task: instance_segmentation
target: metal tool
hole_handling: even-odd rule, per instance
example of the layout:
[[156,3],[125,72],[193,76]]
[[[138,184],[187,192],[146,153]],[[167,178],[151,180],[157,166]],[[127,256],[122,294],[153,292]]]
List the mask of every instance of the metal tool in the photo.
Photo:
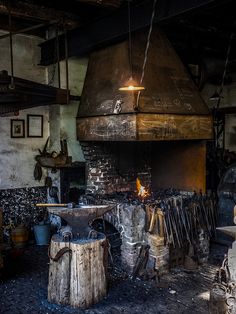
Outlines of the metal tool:
[[66,207],[70,209],[75,208],[76,206],[76,204],[72,202],[68,203],[64,203],[60,204],[59,202],[59,204],[55,203],[38,203],[34,205],[37,207]]

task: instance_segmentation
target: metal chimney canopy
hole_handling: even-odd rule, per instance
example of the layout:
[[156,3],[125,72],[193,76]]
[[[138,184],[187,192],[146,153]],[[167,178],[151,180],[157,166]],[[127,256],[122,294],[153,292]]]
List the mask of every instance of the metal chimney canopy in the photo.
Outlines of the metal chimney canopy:
[[[79,140],[90,141],[102,141],[169,140],[198,139],[211,139],[213,134],[212,117],[195,84],[163,32],[154,25],[148,55],[143,83],[145,90],[141,92],[138,99],[138,92],[123,92],[118,90],[130,76],[129,55],[128,41],[123,42],[92,53],[90,58],[77,118],[77,135]],[[132,66],[134,79],[139,81],[141,76],[147,37],[147,29],[132,34]],[[117,104],[120,109],[117,111]]]

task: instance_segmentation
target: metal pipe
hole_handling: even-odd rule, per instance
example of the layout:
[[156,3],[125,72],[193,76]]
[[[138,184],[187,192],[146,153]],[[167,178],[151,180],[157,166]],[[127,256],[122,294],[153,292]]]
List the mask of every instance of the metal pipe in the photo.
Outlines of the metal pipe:
[[9,34],[10,50],[10,59],[11,75],[11,79],[9,88],[12,89],[14,89],[14,75],[13,58],[13,53],[12,36],[12,24],[10,8],[9,9]]
[[[57,21],[53,21],[49,23],[43,23],[39,24],[29,27],[18,30],[17,31],[11,32],[11,35],[15,35],[28,32],[32,30],[33,30],[43,27],[53,25],[59,22]],[[1,35],[0,38],[1,39],[8,38],[10,35],[10,33],[6,33],[8,34]]]
[[58,77],[58,87],[61,88],[61,84],[60,71],[60,60],[59,62],[60,58],[59,60],[60,56],[59,46],[58,33],[58,26],[56,29],[56,43],[57,57],[57,61]]
[[69,78],[68,63],[68,43],[67,32],[66,29],[64,34],[65,36],[65,55],[66,71],[66,82],[67,98],[67,104],[69,104]]

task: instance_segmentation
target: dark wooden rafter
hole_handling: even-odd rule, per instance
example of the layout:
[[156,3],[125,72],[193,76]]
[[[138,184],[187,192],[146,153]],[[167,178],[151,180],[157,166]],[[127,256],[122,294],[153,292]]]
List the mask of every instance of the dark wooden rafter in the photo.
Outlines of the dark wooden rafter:
[[112,8],[116,8],[120,7],[122,0],[77,0],[78,3],[82,3],[92,5],[98,6],[102,6]]
[[[56,104],[67,104],[67,89],[61,89],[27,80],[15,77],[14,78],[14,88],[9,88],[11,80],[11,78],[6,71],[0,71],[0,114],[4,114],[10,112],[38,106],[42,106]],[[69,96],[69,100],[77,100],[76,96]]]
[[[82,55],[90,52],[95,49],[123,38],[128,34],[128,23],[124,23],[127,19],[127,8],[123,7],[109,15],[86,26],[77,28],[68,32],[68,39],[69,57]],[[221,2],[220,0],[201,0],[197,1],[193,0],[185,1],[171,1],[162,0],[158,1],[155,19],[155,22],[161,23],[165,23],[182,15],[188,14],[194,11],[202,9]],[[148,0],[140,3],[132,8],[131,30],[134,31],[149,26],[152,11],[153,1]],[[48,65],[56,62],[55,53],[55,37],[41,44],[41,65]],[[63,46],[64,38],[62,34],[59,38],[60,45]],[[65,55],[63,49],[60,52],[60,60],[64,59]]]
[[[63,22],[67,27],[69,29],[78,26],[78,16],[75,14],[60,10],[58,10],[44,6],[36,4],[28,3],[21,1],[15,1],[10,8],[12,18],[17,18],[39,22],[47,22],[53,20],[63,21]],[[5,1],[0,1],[0,14],[5,15],[9,15],[9,4]]]

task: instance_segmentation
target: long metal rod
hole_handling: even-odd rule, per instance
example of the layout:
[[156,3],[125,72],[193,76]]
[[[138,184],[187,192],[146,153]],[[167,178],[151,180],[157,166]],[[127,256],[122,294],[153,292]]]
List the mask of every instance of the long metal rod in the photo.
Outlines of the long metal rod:
[[14,89],[14,72],[13,61],[14,63],[13,56],[13,51],[12,34],[12,24],[10,8],[9,9],[9,35],[10,51],[10,59],[11,75],[10,88],[13,89]]
[[[11,34],[12,36],[15,35],[24,33],[40,28],[52,25],[58,23],[58,21],[54,20],[56,21],[52,21],[49,23],[43,23],[39,24],[29,27],[21,29],[16,31],[12,31]],[[10,35],[10,33],[6,33],[8,34],[1,35],[0,38],[1,39],[8,38]]]
[[60,71],[60,58],[59,60],[60,56],[59,46],[58,33],[58,26],[56,29],[56,41],[57,57],[57,61],[58,77],[58,87],[61,88],[61,84]]
[[65,56],[66,72],[66,82],[67,98],[67,104],[69,104],[69,78],[68,63],[68,43],[67,32],[65,29]]

